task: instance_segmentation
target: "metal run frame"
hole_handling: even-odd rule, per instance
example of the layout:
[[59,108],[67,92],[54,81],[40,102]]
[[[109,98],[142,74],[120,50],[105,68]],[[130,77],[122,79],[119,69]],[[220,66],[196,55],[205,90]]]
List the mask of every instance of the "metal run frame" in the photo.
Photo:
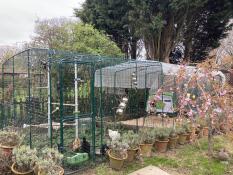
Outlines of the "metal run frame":
[[[163,73],[161,63],[153,61],[145,61],[149,65],[138,65],[138,61],[130,61],[122,59],[112,59],[112,58],[93,55],[86,55],[77,53],[57,51],[44,49],[29,49],[12,56],[12,65],[9,61],[12,75],[9,80],[13,82],[13,90],[12,101],[4,102],[5,97],[4,93],[5,89],[5,74],[7,73],[4,69],[5,64],[2,65],[2,106],[13,104],[12,117],[13,122],[17,118],[18,110],[16,104],[16,89],[20,80],[15,71],[18,65],[15,65],[18,58],[18,55],[23,54],[21,59],[25,61],[25,72],[21,72],[25,76],[26,83],[24,91],[27,90],[27,95],[28,103],[31,104],[34,96],[34,91],[38,92],[39,96],[44,96],[46,103],[45,109],[47,117],[46,120],[47,126],[47,130],[46,134],[48,137],[49,146],[54,147],[53,119],[54,113],[59,110],[58,121],[60,125],[59,134],[59,147],[61,151],[65,150],[64,139],[64,127],[66,122],[74,121],[75,134],[74,139],[79,137],[79,127],[80,119],[90,119],[91,127],[91,144],[92,148],[91,153],[93,160],[95,160],[96,150],[96,132],[96,117],[99,117],[100,127],[100,145],[102,146],[104,142],[104,126],[103,122],[104,112],[104,105],[105,99],[103,94],[104,92],[102,85],[103,74],[102,69],[106,67],[118,65],[120,63],[126,63],[134,65],[128,68],[123,67],[115,72],[113,79],[114,79],[114,95],[116,92],[116,77],[119,72],[125,71],[128,69],[136,69],[136,72],[145,71],[145,87],[144,100],[147,101],[147,93],[146,89],[147,83],[147,76],[150,74],[162,72],[158,74],[161,79],[158,79],[160,85],[163,81]],[[88,98],[90,97],[90,112],[85,112],[83,113],[79,112],[80,108],[79,101],[79,86],[83,81],[78,77],[79,67],[83,65],[91,67],[90,68],[90,91]],[[64,89],[64,69],[69,64],[72,68],[72,77],[74,74],[74,79],[70,80],[75,84],[70,83],[74,91],[74,96],[72,96],[72,102],[66,101],[64,97],[65,94]],[[33,111],[30,105],[26,115],[28,121],[29,135],[29,143],[32,148],[33,146],[32,141],[34,136],[33,133],[33,127],[37,124],[34,120],[37,114],[33,114]],[[43,52],[43,58],[46,64],[46,69],[42,70],[37,69],[40,72],[33,72],[32,67],[33,61],[37,62],[36,58],[30,58],[34,56],[41,53],[39,52]],[[3,127],[7,126],[7,120],[9,120],[4,111],[6,108],[2,107],[3,119],[1,123]],[[54,80],[54,71],[57,77],[56,77],[59,82],[59,90],[57,95],[53,88],[56,88]],[[147,69],[151,67],[161,67],[161,70],[155,70],[155,72],[148,72]],[[66,113],[64,107],[70,107],[75,111],[71,114]],[[95,78],[100,79],[100,87],[95,87]],[[32,84],[36,76],[38,80],[37,85]],[[100,71],[99,77],[95,77],[96,70]],[[46,79],[46,82],[43,86],[42,79]],[[47,79],[43,76],[43,75],[47,75]],[[57,105],[60,107],[53,108]],[[54,100],[55,94],[57,96]],[[45,89],[44,93],[41,92]],[[97,103],[97,97],[99,101]],[[144,61],[139,61],[143,63]],[[33,67],[37,67],[37,65]]]

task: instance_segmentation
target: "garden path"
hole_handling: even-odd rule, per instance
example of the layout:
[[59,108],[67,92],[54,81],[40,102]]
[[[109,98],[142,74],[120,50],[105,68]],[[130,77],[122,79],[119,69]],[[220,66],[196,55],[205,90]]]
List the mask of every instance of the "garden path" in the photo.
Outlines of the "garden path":
[[166,172],[155,166],[149,165],[151,166],[148,166],[144,168],[138,170],[132,173],[128,174],[129,175],[171,175]]

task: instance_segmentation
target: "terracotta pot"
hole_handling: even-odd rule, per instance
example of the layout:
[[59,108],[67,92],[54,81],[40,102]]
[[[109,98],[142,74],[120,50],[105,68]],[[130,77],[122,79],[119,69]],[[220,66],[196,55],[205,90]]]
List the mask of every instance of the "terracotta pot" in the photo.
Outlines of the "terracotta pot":
[[207,128],[209,127],[204,127],[202,131],[203,135],[204,136],[208,136],[209,129]]
[[16,163],[13,163],[11,167],[11,171],[16,175],[33,175],[34,171],[33,169],[26,172],[18,172],[15,168]]
[[192,132],[192,135],[195,135],[196,133],[196,127],[192,126],[191,128]]
[[179,134],[178,143],[182,145],[184,145],[186,143],[186,139],[188,135],[187,133],[183,134]]
[[152,150],[153,144],[142,144],[138,145],[140,146],[140,151],[143,157],[151,157],[152,153]]
[[156,140],[155,143],[156,150],[161,153],[163,153],[167,151],[167,148],[169,140],[162,141],[158,140]]
[[128,155],[127,160],[128,162],[132,162],[136,157],[138,150],[140,149],[138,148],[134,149],[128,149],[127,152]]
[[198,139],[202,138],[203,136],[203,127],[202,129],[196,130],[196,134]]
[[169,138],[168,147],[170,149],[175,149],[177,145],[177,141],[179,137],[177,136],[178,137],[173,137]]
[[[58,169],[60,169],[59,174],[60,175],[64,175],[64,169],[62,167],[58,166],[55,167]],[[46,172],[43,172],[43,170],[38,170],[38,175],[46,175]],[[36,172],[35,174],[37,174]]]
[[192,138],[192,132],[191,131],[187,133],[186,141],[189,142],[191,142]]
[[226,129],[226,127],[224,123],[221,123],[219,127],[221,131],[225,131]]
[[12,155],[12,150],[15,148],[11,146],[8,146],[0,145],[0,147],[2,151],[4,156],[9,157]]
[[111,150],[109,150],[108,153],[109,158],[110,162],[110,167],[116,170],[121,170],[124,164],[124,162],[127,158],[128,156],[126,152],[123,158],[117,158],[111,155]]

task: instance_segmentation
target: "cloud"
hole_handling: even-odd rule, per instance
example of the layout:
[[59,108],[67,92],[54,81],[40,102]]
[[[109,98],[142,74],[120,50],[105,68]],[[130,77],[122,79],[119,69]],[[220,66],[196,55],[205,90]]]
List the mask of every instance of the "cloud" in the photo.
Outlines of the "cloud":
[[43,18],[66,17],[70,17],[74,16],[73,13],[73,9],[81,6],[84,0],[0,0],[0,24],[1,22],[0,29],[0,45],[11,44],[18,42],[28,41],[33,33],[34,27],[34,21],[39,18],[43,19]]

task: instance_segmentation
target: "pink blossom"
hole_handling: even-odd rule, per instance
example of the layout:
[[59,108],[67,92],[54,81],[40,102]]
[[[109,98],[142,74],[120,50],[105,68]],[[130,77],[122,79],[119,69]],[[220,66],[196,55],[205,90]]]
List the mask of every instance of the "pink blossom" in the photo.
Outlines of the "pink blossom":
[[228,92],[225,90],[220,92],[220,96],[223,96]]
[[193,115],[193,111],[191,110],[187,113],[189,117],[192,117]]
[[157,95],[155,95],[155,100],[161,100],[162,99],[161,96]]

